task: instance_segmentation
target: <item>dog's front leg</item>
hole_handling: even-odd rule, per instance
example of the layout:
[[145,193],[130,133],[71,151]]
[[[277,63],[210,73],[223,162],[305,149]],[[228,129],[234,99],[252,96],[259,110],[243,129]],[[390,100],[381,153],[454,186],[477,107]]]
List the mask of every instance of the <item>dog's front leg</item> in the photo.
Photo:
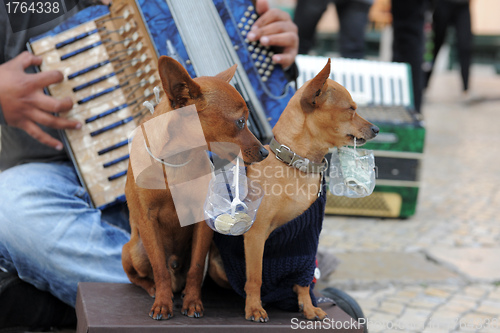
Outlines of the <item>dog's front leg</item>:
[[300,311],[301,311],[306,319],[311,320],[323,320],[327,315],[325,311],[318,307],[314,307],[310,295],[310,286],[305,286],[294,285],[293,290],[298,296],[298,303]]
[[167,267],[167,261],[165,251],[165,247],[157,231],[160,227],[158,219],[158,210],[153,210],[149,209],[145,221],[149,226],[141,229],[141,235],[142,241],[152,267],[156,290],[155,295],[155,301],[150,311],[149,316],[155,320],[170,319],[173,315],[173,294],[171,284],[171,277]]
[[187,273],[186,286],[183,293],[183,302],[182,313],[190,317],[202,317],[204,309],[201,298],[201,288],[203,280],[206,259],[211,243],[213,235],[213,230],[204,222],[200,222],[195,225],[192,244],[192,254],[190,267],[188,273]]
[[268,316],[262,305],[261,298],[262,275],[264,247],[266,239],[265,234],[267,233],[257,231],[254,224],[251,230],[244,235],[244,245],[246,269],[246,279],[245,290],[246,296],[245,313],[245,317],[247,320],[264,322],[268,322]]

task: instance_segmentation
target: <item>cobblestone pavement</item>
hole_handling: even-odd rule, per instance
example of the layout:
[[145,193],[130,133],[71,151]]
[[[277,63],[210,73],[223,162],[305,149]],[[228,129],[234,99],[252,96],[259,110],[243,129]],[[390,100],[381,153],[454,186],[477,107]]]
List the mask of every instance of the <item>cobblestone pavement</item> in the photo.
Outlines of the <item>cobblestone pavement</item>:
[[[320,242],[320,251],[337,256],[341,261],[336,271],[321,281],[326,285],[341,287],[357,299],[366,313],[369,332],[500,332],[500,177],[499,167],[500,159],[500,77],[490,68],[475,66],[472,71],[471,85],[477,97],[485,99],[468,104],[462,101],[459,75],[457,71],[442,73],[434,77],[425,97],[424,112],[426,131],[426,143],[417,213],[411,218],[403,220],[328,216],[325,222]],[[367,257],[363,265],[351,263],[360,257]],[[418,272],[432,272],[423,276]],[[390,272],[398,272],[391,276]]]

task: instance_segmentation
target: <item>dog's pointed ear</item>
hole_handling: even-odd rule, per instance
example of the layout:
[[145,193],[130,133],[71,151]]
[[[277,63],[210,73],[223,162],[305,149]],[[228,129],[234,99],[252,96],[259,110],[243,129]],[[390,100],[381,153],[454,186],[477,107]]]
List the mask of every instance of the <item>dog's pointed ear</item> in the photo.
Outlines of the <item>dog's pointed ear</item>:
[[163,88],[170,103],[173,108],[178,108],[186,106],[189,102],[191,100],[198,98],[201,94],[201,88],[190,76],[186,70],[179,62],[172,58],[165,56],[160,56],[158,63],[159,72]]
[[329,57],[327,64],[325,66],[309,83],[302,94],[301,99],[301,105],[303,110],[308,112],[312,111],[323,103],[325,99],[324,91],[326,88],[325,84],[330,75],[331,69],[330,65],[331,61]]
[[236,71],[237,65],[238,64],[234,64],[233,66],[222,72],[216,75],[215,77],[219,78],[229,83],[233,77]]

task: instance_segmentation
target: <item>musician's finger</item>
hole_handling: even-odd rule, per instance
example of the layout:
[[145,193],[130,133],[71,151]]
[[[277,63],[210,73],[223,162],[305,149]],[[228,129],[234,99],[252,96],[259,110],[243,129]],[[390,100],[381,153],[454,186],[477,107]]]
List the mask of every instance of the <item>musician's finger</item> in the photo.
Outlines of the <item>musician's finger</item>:
[[34,110],[30,115],[31,120],[37,123],[51,128],[58,129],[80,129],[81,125],[78,121],[72,120],[67,119],[62,117],[58,117],[40,110]]
[[261,44],[265,46],[275,46],[280,47],[291,48],[298,47],[299,40],[297,34],[286,32],[282,32],[284,33],[279,33],[270,35],[266,35],[260,38]]
[[279,21],[288,22],[293,22],[290,16],[287,12],[274,8],[270,9],[257,19],[252,26],[253,29],[257,29],[262,28],[266,26],[275,22],[281,22]]
[[42,57],[36,56],[32,54],[27,51],[24,51],[13,60],[20,62],[19,63],[23,69],[25,69],[31,66],[37,66],[41,65],[42,61]]
[[36,140],[46,145],[59,150],[63,150],[63,144],[58,140],[54,138],[47,133],[42,130],[37,124],[31,121],[26,121],[21,128],[27,132],[31,136]]
[[57,99],[53,97],[44,94],[40,91],[35,94],[32,100],[31,104],[35,107],[44,111],[51,113],[58,113],[70,111],[73,106],[72,99],[68,97],[61,99]]
[[270,7],[269,4],[268,0],[256,0],[256,10],[257,14],[262,15],[269,10]]
[[297,52],[293,51],[289,51],[291,52],[284,52],[280,54],[277,54],[273,55],[272,59],[274,63],[280,64],[285,70],[289,67],[294,63]]
[[33,84],[38,88],[43,88],[48,86],[52,84],[61,82],[64,78],[63,74],[59,71],[55,70],[49,70],[51,71],[47,71],[31,75],[31,79]]
[[[288,44],[290,44],[296,40],[298,41],[298,33],[297,35],[298,30],[296,25],[292,22],[278,21],[280,22],[275,22],[258,29],[251,29],[247,36],[251,41],[252,34],[254,34],[258,37],[255,39],[261,39],[267,36],[273,36],[278,34],[282,34],[284,33],[289,34],[290,38],[295,39]],[[275,45],[274,43],[270,45]]]

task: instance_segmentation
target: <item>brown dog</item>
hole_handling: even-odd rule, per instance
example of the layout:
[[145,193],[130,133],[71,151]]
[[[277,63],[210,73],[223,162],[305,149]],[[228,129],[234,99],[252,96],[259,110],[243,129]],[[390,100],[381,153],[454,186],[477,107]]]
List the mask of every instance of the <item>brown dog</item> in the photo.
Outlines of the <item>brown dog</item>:
[[[277,253],[270,250],[266,242],[273,231],[288,224],[315,204],[318,199],[324,168],[322,161],[330,148],[353,145],[354,137],[359,145],[376,136],[379,129],[355,113],[357,107],[346,88],[328,78],[330,74],[330,59],[323,70],[314,78],[303,85],[292,98],[273,129],[276,141],[282,145],[277,149],[286,153],[278,158],[275,151],[265,160],[248,167],[248,176],[260,183],[266,194],[257,213],[256,221],[250,230],[244,234],[244,270],[246,277],[244,291],[246,298],[245,319],[266,322],[269,318],[261,303],[261,290],[267,282],[262,280],[269,272],[263,271],[264,251],[268,257],[276,257]],[[289,276],[284,288],[291,292],[294,306],[302,311],[306,319],[323,319],[327,314],[321,309],[314,306],[310,294],[310,286],[313,276],[314,266],[307,283],[289,280]],[[211,255],[209,272],[216,282],[227,286],[228,282],[235,288],[235,281],[227,278],[233,273],[234,261],[228,268],[227,251],[222,249],[220,236],[216,235],[216,243],[219,248],[221,257]],[[278,264],[282,261],[294,261],[288,255],[297,249],[290,247],[283,249],[284,258],[272,259]],[[299,248],[302,241],[302,231],[297,234]],[[317,248],[317,243],[310,253],[313,261]],[[292,158],[285,164],[281,159],[288,155]],[[324,205],[321,211],[316,213],[321,219],[324,212]],[[313,237],[319,237],[320,225],[313,233],[318,233]],[[268,265],[268,270],[278,269],[273,265]],[[307,225],[303,228],[314,228]]]
[[[201,287],[206,259],[213,233],[211,229],[203,222],[180,227],[178,212],[175,208],[169,182],[190,175],[192,179],[198,177],[191,174],[200,170],[206,170],[206,154],[204,159],[197,158],[199,151],[194,150],[180,155],[183,160],[193,161],[185,166],[177,167],[168,179],[164,173],[167,168],[159,163],[155,167],[160,169],[161,179],[154,179],[154,173],[141,183],[151,184],[155,181],[166,186],[162,189],[145,188],[138,185],[132,171],[132,156],[127,176],[126,195],[130,213],[131,239],[123,248],[122,261],[125,272],[133,283],[145,289],[155,300],[149,315],[154,319],[168,319],[173,316],[173,293],[181,291],[184,284],[182,313],[191,317],[199,317],[203,315],[203,307],[201,299]],[[214,142],[228,142],[236,144],[242,152],[245,163],[260,161],[269,154],[246,126],[249,111],[244,100],[236,90],[228,83],[235,73],[236,65],[214,77],[201,77],[192,79],[184,68],[176,61],[163,55],[159,60],[158,66],[163,88],[166,96],[156,108],[154,115],[145,120],[152,120],[178,108],[194,104],[207,143]],[[194,202],[203,203],[206,193],[203,188],[192,192]],[[176,144],[178,139],[171,132],[181,129],[168,128],[170,139]],[[183,134],[188,140],[191,135],[188,125]],[[181,164],[174,155],[174,160],[167,162]],[[188,213],[191,207],[179,207]]]

